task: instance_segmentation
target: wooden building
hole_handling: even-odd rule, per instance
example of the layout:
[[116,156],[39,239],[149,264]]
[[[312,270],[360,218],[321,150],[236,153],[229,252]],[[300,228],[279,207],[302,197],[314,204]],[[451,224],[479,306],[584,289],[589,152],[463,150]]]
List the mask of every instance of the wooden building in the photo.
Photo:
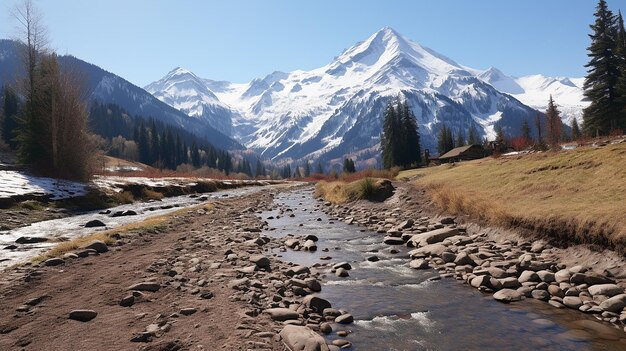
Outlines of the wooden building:
[[455,162],[465,160],[471,160],[483,158],[487,155],[486,151],[482,145],[475,144],[473,145],[468,145],[460,147],[455,148],[438,157],[439,162]]

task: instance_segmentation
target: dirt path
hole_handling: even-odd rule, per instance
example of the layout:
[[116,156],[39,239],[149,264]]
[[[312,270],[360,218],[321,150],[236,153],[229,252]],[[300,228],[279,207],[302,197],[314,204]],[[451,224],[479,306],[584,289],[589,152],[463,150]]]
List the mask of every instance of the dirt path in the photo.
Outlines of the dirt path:
[[[214,202],[211,209],[194,209],[173,217],[163,227],[139,229],[129,233],[107,252],[96,256],[69,260],[63,265],[48,267],[41,266],[13,268],[4,272],[0,282],[0,350],[210,350],[283,349],[273,336],[281,328],[266,315],[248,317],[253,310],[244,298],[236,299],[227,282],[242,275],[236,269],[241,263],[226,259],[225,251],[229,248],[243,260],[249,254],[263,252],[261,246],[244,245],[244,241],[258,238],[258,229],[262,224],[253,212],[271,205],[271,193],[263,192],[243,197]],[[130,307],[120,307],[120,300],[130,294],[128,287],[145,281],[157,282],[160,287],[156,292],[142,291]],[[76,309],[96,310],[98,316],[87,322],[68,319],[69,312]],[[146,330],[154,331],[151,342],[130,342],[131,338],[142,335]]]

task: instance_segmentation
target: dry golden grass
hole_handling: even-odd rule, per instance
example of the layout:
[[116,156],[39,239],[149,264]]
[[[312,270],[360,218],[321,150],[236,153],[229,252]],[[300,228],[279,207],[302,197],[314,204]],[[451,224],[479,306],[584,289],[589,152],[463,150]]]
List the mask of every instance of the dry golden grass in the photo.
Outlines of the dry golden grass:
[[582,148],[570,151],[552,152],[511,157],[491,158],[401,172],[397,179],[415,179],[416,184],[428,188],[433,199],[442,209],[456,214],[463,213],[494,224],[512,227],[523,227],[566,242],[592,243],[615,248],[622,251],[626,248],[626,144],[622,143],[601,148]]
[[129,231],[140,230],[148,231],[151,230],[156,230],[164,226],[169,219],[175,216],[183,214],[189,211],[201,209],[210,210],[214,206],[210,204],[202,204],[195,206],[189,207],[172,212],[159,216],[152,217],[139,222],[123,225],[113,229],[105,231],[97,232],[84,236],[75,238],[69,241],[61,242],[46,252],[33,258],[31,262],[41,262],[54,257],[58,257],[75,250],[95,240],[99,240],[104,242],[108,245],[113,244],[118,236],[123,237],[127,235]]
[[370,199],[381,186],[384,179],[368,178],[363,178],[352,182],[338,181],[329,182],[325,181],[319,181],[316,185],[316,190],[315,195],[324,199],[334,204],[340,204],[363,199]]

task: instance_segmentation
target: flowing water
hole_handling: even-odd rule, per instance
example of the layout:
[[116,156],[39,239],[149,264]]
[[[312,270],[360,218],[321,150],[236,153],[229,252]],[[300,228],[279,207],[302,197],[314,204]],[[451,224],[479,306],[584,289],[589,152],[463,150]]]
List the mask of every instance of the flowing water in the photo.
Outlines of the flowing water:
[[[273,186],[253,186],[198,195],[187,195],[164,198],[157,201],[141,202],[113,207],[106,210],[107,213],[99,213],[103,210],[92,211],[69,217],[59,219],[37,222],[27,226],[8,231],[0,231],[0,270],[5,267],[25,261],[42,253],[54,246],[60,241],[64,241],[83,236],[94,232],[112,229],[122,225],[138,222],[153,217],[165,214],[218,198],[242,196],[256,192],[267,190]],[[16,244],[15,241],[21,237],[48,238],[50,241],[33,244]],[[83,226],[90,220],[101,220],[107,227],[87,228]],[[133,210],[137,215],[122,216],[112,217],[113,213]]]
[[[488,294],[484,294],[453,279],[439,279],[436,270],[411,270],[407,265],[409,261],[406,247],[392,247],[401,252],[393,254],[390,247],[383,244],[381,235],[339,222],[334,222],[318,209],[311,190],[298,190],[279,194],[274,201],[284,209],[288,208],[294,211],[283,214],[278,210],[263,212],[262,217],[267,220],[271,229],[265,235],[276,237],[313,234],[318,236],[318,251],[313,253],[296,251],[276,252],[282,260],[308,265],[316,263],[348,261],[353,267],[348,278],[339,278],[330,273],[324,278],[322,291],[319,296],[330,301],[335,308],[346,309],[355,317],[355,323],[341,328],[353,332],[346,338],[352,342],[354,350],[610,350],[626,350],[626,340],[608,340],[587,331],[583,331],[576,321],[593,318],[576,311],[554,308],[545,303],[530,299],[508,305],[497,302]],[[368,262],[367,257],[375,255],[381,259],[377,262]],[[332,261],[320,261],[321,256],[332,256]],[[329,336],[329,341],[337,337],[334,333]],[[292,212],[296,217],[285,216]]]

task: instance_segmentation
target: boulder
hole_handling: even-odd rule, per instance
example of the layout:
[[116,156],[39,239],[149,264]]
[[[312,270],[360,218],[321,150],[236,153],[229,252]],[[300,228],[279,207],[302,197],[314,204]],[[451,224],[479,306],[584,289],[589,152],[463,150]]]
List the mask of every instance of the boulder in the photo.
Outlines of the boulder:
[[429,268],[429,264],[427,261],[420,259],[414,259],[416,260],[412,260],[409,264],[409,267],[416,270],[425,269]]
[[55,266],[64,264],[65,262],[63,259],[59,258],[51,258],[45,261],[44,260],[44,265],[47,266]]
[[326,300],[318,297],[310,295],[305,297],[302,301],[302,302],[306,307],[311,309],[315,312],[320,314],[323,313],[324,309],[333,307],[329,304],[331,303]]
[[403,239],[400,237],[387,236],[383,238],[383,243],[389,245],[402,245],[405,243]]
[[269,268],[270,264],[270,259],[263,255],[254,255],[250,257],[250,262],[254,263],[257,267],[262,269]]
[[317,250],[317,246],[314,240],[306,240],[304,244],[303,245],[304,250],[309,251],[315,251]]
[[280,339],[289,350],[294,351],[329,351],[329,347],[326,343],[324,338],[308,327],[304,326],[286,325],[279,334]]
[[537,273],[531,270],[526,270],[521,273],[518,279],[520,283],[531,282],[540,282],[541,280]]
[[420,257],[437,256],[441,256],[444,251],[449,251],[448,247],[442,244],[430,244],[432,245],[427,245],[423,247],[410,251],[409,254],[412,258]]
[[264,311],[269,314],[272,319],[278,321],[297,320],[300,316],[297,312],[292,310],[288,308],[271,308]]
[[285,273],[288,276],[293,276],[303,274],[308,274],[310,273],[310,269],[306,266],[305,266],[297,265],[299,266],[294,266],[288,269]]
[[577,296],[565,296],[563,299],[563,304],[568,307],[574,309],[579,309],[583,304],[581,299]]
[[477,265],[475,261],[465,252],[464,253],[463,251],[458,253],[454,261],[455,265],[468,265],[475,266]]
[[347,262],[338,262],[340,263],[336,263],[332,268],[336,270],[340,268],[342,268],[346,270],[350,270],[352,269],[351,265]]
[[95,219],[96,220],[91,220],[86,223],[85,223],[84,227],[87,228],[99,227],[103,227],[107,225],[106,224],[99,220]]
[[626,306],[626,294],[620,294],[612,297],[602,302],[599,306],[602,310],[617,313],[621,312]]
[[588,288],[588,292],[593,296],[600,295],[604,295],[610,297],[621,294],[624,294],[624,289],[619,286],[615,284],[596,284],[598,285],[593,285]]
[[408,246],[415,247],[420,247],[428,245],[433,244],[439,243],[450,237],[455,236],[461,233],[455,228],[442,228],[435,230],[413,235],[409,241],[411,244]]
[[93,319],[97,316],[97,312],[92,310],[86,310],[80,309],[78,310],[74,310],[69,313],[69,319],[85,322],[89,321]]
[[94,240],[87,244],[80,247],[80,249],[87,250],[91,249],[96,251],[98,253],[104,253],[108,251],[108,248],[107,244],[102,241],[98,240]]
[[519,301],[524,297],[521,293],[516,290],[506,288],[501,290],[497,291],[493,296],[494,299],[501,302],[506,303],[517,301]]
[[353,323],[354,319],[352,315],[348,313],[345,313],[335,318],[335,322],[339,324],[348,324]]
[[44,237],[18,237],[20,238],[16,239],[15,243],[20,244],[33,244],[38,243],[45,242],[49,241],[49,239]]
[[555,282],[555,274],[549,271],[545,270],[536,271],[539,278],[542,282],[549,283]]

